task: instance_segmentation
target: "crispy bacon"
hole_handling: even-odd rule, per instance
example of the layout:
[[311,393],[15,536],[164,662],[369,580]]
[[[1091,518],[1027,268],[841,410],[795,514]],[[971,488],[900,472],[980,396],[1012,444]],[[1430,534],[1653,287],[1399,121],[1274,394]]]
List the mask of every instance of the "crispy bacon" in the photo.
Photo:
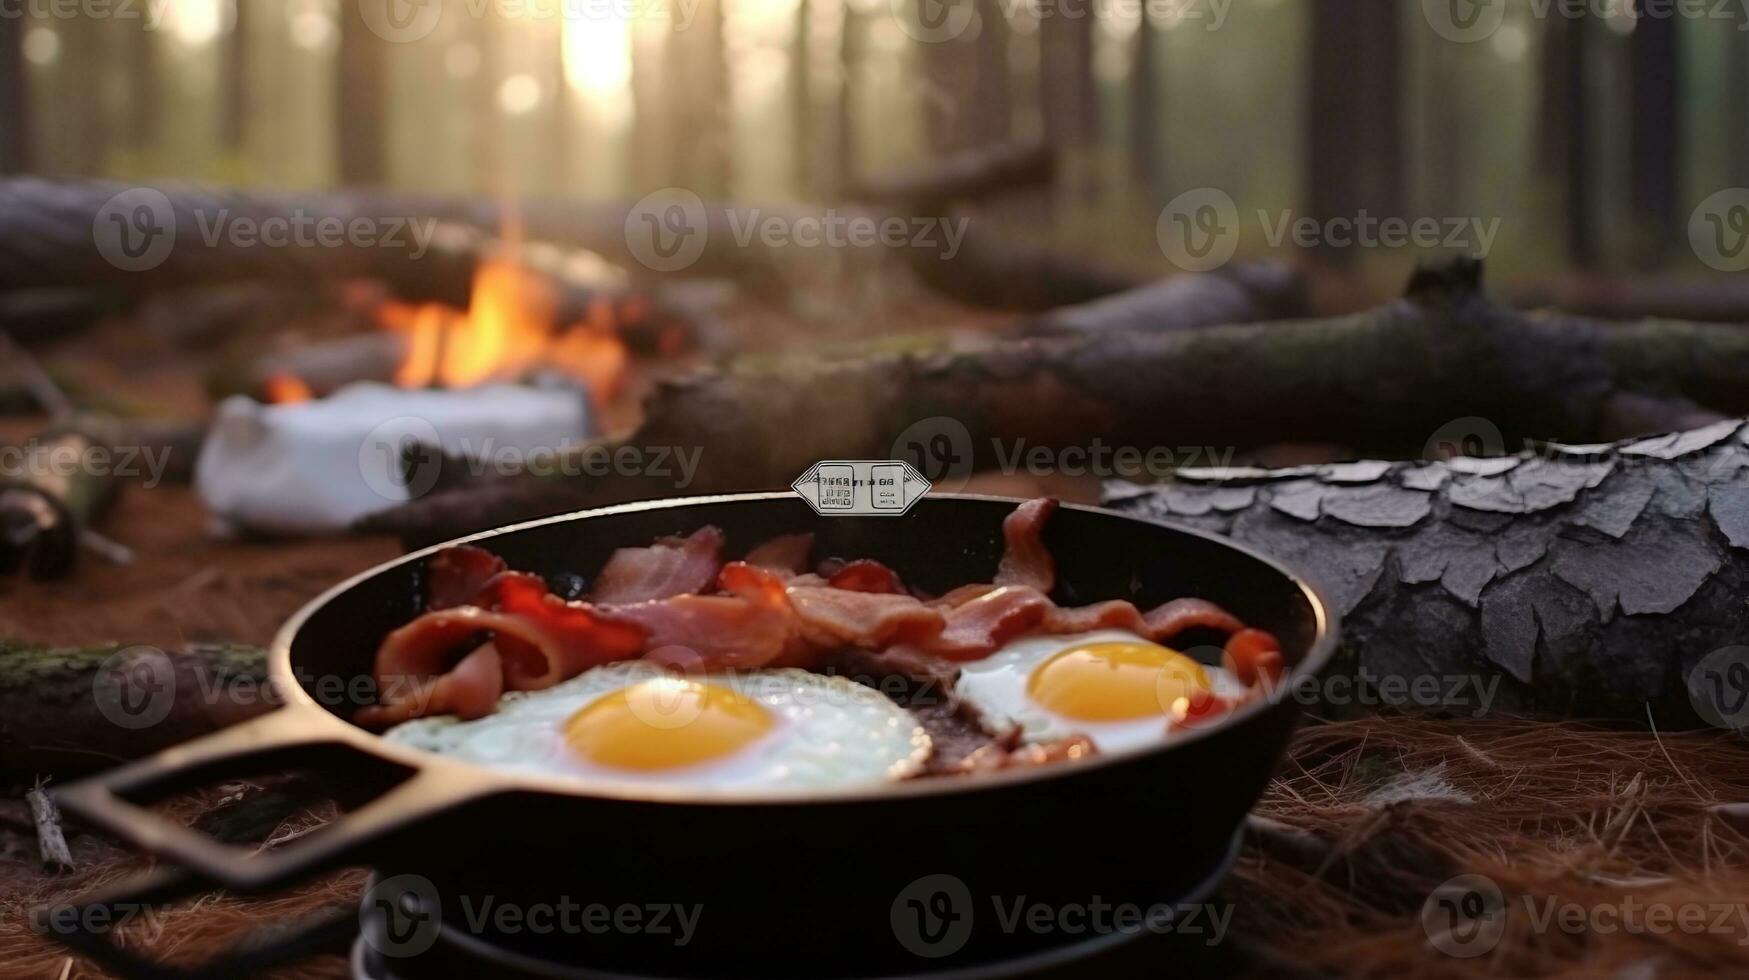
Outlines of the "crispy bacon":
[[864,559],[847,563],[828,577],[828,584],[833,588],[857,592],[908,595],[907,590],[897,573],[878,561]]
[[810,533],[799,533],[775,537],[764,542],[752,549],[744,560],[745,564],[794,576],[801,574],[807,568],[814,542],[814,535]]
[[1055,560],[1042,541],[1043,528],[1060,504],[1053,498],[1040,498],[1023,503],[1003,521],[1005,550],[994,580],[996,585],[1028,587],[1047,594],[1055,585]]
[[1206,600],[1191,598],[1181,598],[1170,601],[1146,614],[1145,620],[1148,636],[1156,642],[1164,644],[1186,631],[1195,628],[1211,629],[1230,634],[1236,633],[1245,628],[1241,621],[1221,607]]
[[1284,668],[1284,664],[1279,642],[1273,634],[1259,629],[1244,629],[1229,637],[1223,652],[1223,666],[1245,685],[1254,686],[1260,683],[1272,684],[1279,680]]
[[908,595],[882,594],[825,587],[791,586],[786,593],[805,634],[816,645],[823,647],[850,646],[868,649],[878,649],[894,644],[921,644],[933,640],[946,627],[943,613]]
[[708,525],[686,538],[666,538],[647,548],[623,548],[614,552],[600,573],[590,598],[595,605],[619,605],[645,602],[705,591],[714,583],[721,567],[721,552],[725,539],[720,529]]
[[508,569],[506,563],[498,556],[482,549],[466,545],[448,548],[433,555],[426,566],[426,608],[430,610],[446,609],[471,603],[488,582]]
[[504,690],[500,653],[492,644],[486,643],[467,656],[451,671],[423,684],[402,684],[395,690],[385,690],[383,703],[361,709],[356,718],[359,724],[369,727],[385,727],[418,717],[434,714],[455,714],[463,721],[479,719],[493,713]]
[[1042,632],[1053,634],[1079,633],[1105,629],[1123,630],[1143,636],[1150,635],[1145,619],[1138,609],[1130,602],[1117,600],[1076,608],[1053,607],[1047,614],[1041,628]]
[[1049,599],[1036,589],[1023,586],[1005,586],[958,605],[947,612],[945,625],[941,634],[923,648],[929,653],[961,662],[980,659],[993,653],[1009,640],[1034,630],[1041,625],[1054,606]]
[[649,632],[647,659],[672,668],[687,670],[751,669],[769,665],[785,655],[793,631],[790,617],[785,613],[740,596],[712,596],[684,595],[617,608],[614,612],[640,625]]

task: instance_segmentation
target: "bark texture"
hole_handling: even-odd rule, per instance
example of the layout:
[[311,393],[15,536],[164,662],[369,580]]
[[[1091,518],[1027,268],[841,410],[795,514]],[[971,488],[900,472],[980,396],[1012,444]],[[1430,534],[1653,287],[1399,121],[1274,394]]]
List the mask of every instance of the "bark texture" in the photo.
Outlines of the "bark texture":
[[[1465,263],[1416,275],[1406,298],[1376,311],[1343,318],[1172,331],[1120,329],[958,346],[936,339],[887,338],[878,346],[811,355],[747,359],[659,389],[646,404],[646,423],[614,446],[702,448],[696,475],[683,485],[671,473],[516,479],[443,491],[369,521],[369,527],[421,538],[478,529],[579,506],[684,494],[784,487],[819,459],[913,458],[919,433],[933,445],[944,435],[960,472],[1003,468],[1011,453],[1036,447],[1084,447],[1095,434],[1108,446],[1249,447],[1284,442],[1334,442],[1417,454],[1431,435],[1456,418],[1490,418],[1501,431],[1588,441],[1618,436],[1625,395],[1656,406],[1675,395],[1729,416],[1749,415],[1749,334],[1736,327],[1657,321],[1626,324],[1518,313],[1498,306],[1479,293],[1479,266]],[[929,460],[914,458],[932,478],[941,471]]]
[[1749,597],[1749,426],[1740,418],[1685,432],[1604,445],[1546,445],[1534,454],[1412,462],[1363,462],[1282,470],[1185,470],[1169,483],[1150,487],[1115,482],[1108,487],[1109,506],[1226,534],[1267,551],[1314,580],[1344,619],[1343,644],[1361,671],[1383,677],[1507,677],[1504,705],[1633,714],[1642,699],[1686,700],[1685,678],[1709,653],[1744,641],[1745,602]]

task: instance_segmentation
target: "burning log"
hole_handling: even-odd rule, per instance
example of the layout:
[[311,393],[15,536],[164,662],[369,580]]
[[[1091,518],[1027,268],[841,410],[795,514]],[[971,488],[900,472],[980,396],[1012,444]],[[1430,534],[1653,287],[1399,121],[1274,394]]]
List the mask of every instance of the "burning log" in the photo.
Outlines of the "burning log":
[[[1619,324],[1512,312],[1489,302],[1479,291],[1480,266],[1467,265],[1416,274],[1406,298],[1369,314],[1296,323],[1292,330],[1260,325],[1169,331],[1114,330],[965,346],[930,338],[905,351],[888,338],[864,351],[750,360],[660,388],[647,401],[642,428],[591,453],[623,447],[705,447],[696,473],[683,485],[671,473],[510,479],[437,493],[368,522],[367,528],[434,540],[559,510],[642,498],[783,487],[820,459],[910,457],[930,475],[1012,467],[1019,452],[1085,446],[1095,433],[1106,446],[1238,448],[1293,441],[1336,441],[1417,455],[1433,433],[1455,418],[1483,416],[1504,432],[1555,433],[1579,442],[1616,436],[1624,393],[1681,394],[1714,411],[1749,415],[1749,334],[1733,327],[1680,323]],[[917,458],[917,433],[949,437],[951,460]]]

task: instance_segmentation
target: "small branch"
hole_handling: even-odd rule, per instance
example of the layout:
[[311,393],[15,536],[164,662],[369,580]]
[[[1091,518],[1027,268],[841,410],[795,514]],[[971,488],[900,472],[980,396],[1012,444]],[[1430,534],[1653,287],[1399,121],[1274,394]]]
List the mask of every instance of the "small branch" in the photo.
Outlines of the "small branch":
[[44,783],[40,782],[25,796],[33,816],[43,863],[47,866],[51,864],[65,870],[72,870],[75,865],[63,833],[59,809],[43,790]]

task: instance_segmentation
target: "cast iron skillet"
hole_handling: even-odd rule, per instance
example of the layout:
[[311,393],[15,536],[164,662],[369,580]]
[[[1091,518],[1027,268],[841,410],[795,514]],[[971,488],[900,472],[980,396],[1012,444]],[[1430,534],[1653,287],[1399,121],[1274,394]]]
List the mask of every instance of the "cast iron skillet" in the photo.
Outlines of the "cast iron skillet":
[[[369,864],[388,876],[412,874],[426,913],[452,923],[485,907],[699,906],[696,934],[683,948],[671,934],[494,928],[494,940],[534,955],[643,975],[871,976],[949,970],[1038,955],[1077,937],[1005,923],[1001,908],[1172,901],[1218,868],[1279,759],[1297,714],[1297,700],[1279,693],[1219,725],[1140,751],[1068,764],[846,793],[720,797],[635,786],[597,786],[486,770],[392,745],[346,721],[362,701],[379,639],[418,612],[422,570],[434,547],[388,563],[334,588],[295,615],[272,643],[269,673],[286,704],[260,719],[60,790],[67,810],[183,868],[102,897],[97,903],[157,902],[207,886],[258,894],[345,864]],[[1002,550],[1000,527],[1015,501],[931,495],[903,518],[820,518],[792,494],[764,494],[643,503],[546,519],[467,539],[502,555],[513,568],[549,573],[598,570],[613,550],[714,524],[726,530],[731,557],[776,534],[809,529],[819,537],[815,556],[875,557],[933,593],[991,578]],[[1313,588],[1264,556],[1211,535],[1087,508],[1064,507],[1050,520],[1045,538],[1059,566],[1058,601],[1070,605],[1124,597],[1146,608],[1183,595],[1210,599],[1280,638],[1296,683],[1321,669],[1335,644],[1335,618]],[[220,844],[146,810],[142,804],[183,789],[287,766],[322,774],[349,813],[320,833],[264,853]],[[290,952],[307,953],[315,933],[266,944],[222,968],[232,974]],[[63,938],[114,965],[137,972],[142,964],[91,931]],[[330,939],[356,926],[355,918],[325,924]],[[961,900],[943,904],[939,884]]]

